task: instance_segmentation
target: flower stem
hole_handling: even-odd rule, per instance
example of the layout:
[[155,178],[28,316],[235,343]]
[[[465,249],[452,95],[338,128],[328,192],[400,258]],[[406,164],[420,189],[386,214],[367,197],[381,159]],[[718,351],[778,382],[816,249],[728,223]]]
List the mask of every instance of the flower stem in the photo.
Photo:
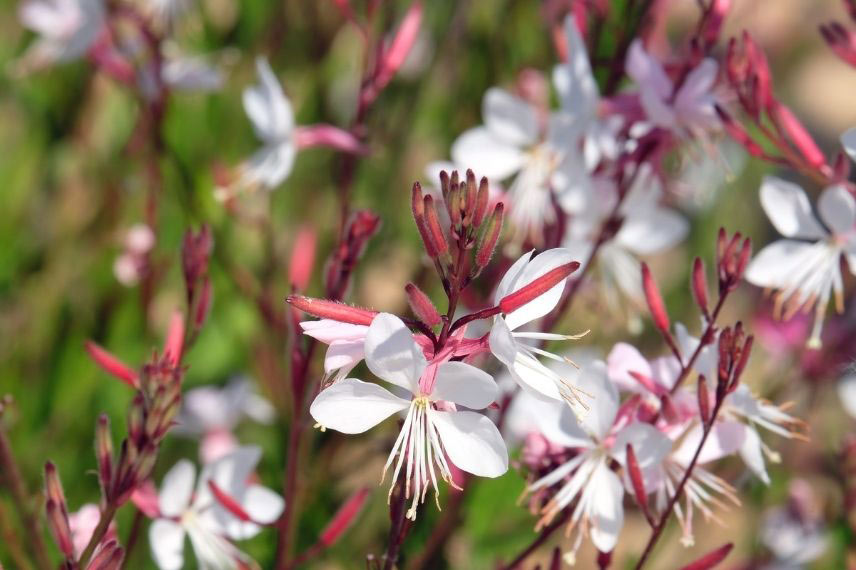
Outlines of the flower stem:
[[567,521],[571,516],[572,510],[567,509],[561,518],[554,521],[542,530],[534,540],[507,565],[502,567],[502,570],[515,570],[521,567],[522,563],[538,548],[549,539],[551,535]]
[[86,568],[88,563],[92,556],[96,548],[106,533],[116,513],[118,506],[110,502],[101,512],[98,524],[94,531],[90,540],[78,560],[78,566],[81,568]]

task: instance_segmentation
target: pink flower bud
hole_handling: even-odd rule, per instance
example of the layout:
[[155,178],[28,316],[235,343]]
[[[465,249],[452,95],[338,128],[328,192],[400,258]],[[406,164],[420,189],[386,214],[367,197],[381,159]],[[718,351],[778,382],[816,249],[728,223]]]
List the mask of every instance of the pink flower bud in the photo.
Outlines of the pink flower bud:
[[545,293],[563,281],[579,268],[579,262],[574,261],[555,268],[551,270],[524,286],[500,300],[499,305],[503,313],[508,314],[528,303]]
[[122,381],[134,389],[139,388],[139,381],[137,372],[132,369],[110,353],[92,341],[87,341],[85,346],[88,353],[95,363],[108,373]]
[[482,177],[479,184],[475,207],[475,211],[473,215],[473,226],[477,228],[480,226],[486,215],[489,202],[489,186],[487,177]]
[[415,1],[410,7],[398,29],[388,49],[383,53],[376,78],[374,82],[374,89],[380,92],[392,78],[404,62],[411,50],[418,35],[422,19],[422,5],[421,1]]
[[775,101],[771,110],[771,117],[775,121],[776,125],[787,133],[791,141],[812,168],[818,169],[826,165],[826,158],[811,136],[802,124],[790,110],[789,108]]
[[304,226],[298,231],[292,251],[289,269],[289,279],[293,288],[298,291],[305,291],[308,286],[311,276],[315,260],[315,255],[317,235],[313,227],[308,226]]
[[636,371],[628,371],[629,375],[647,390],[653,394],[660,394],[663,390],[655,383],[653,379],[643,374]]
[[318,125],[300,126],[295,129],[295,139],[297,146],[301,149],[319,146],[330,148],[344,152],[356,154],[365,154],[368,150],[359,139],[349,132],[328,124],[316,124]]
[[67,504],[62,487],[55,465],[48,461],[45,465],[45,483],[46,509],[48,525],[60,550],[68,560],[74,557],[74,548],[68,516]]
[[344,533],[347,530],[357,517],[369,495],[369,490],[366,488],[362,488],[351,495],[348,499],[339,509],[321,533],[318,542],[326,547],[333,545]]
[[206,320],[210,310],[213,295],[211,280],[206,276],[201,286],[193,320],[193,325],[196,330],[200,329]]
[[646,263],[642,263],[642,277],[644,294],[655,325],[659,330],[665,333],[669,333],[670,323],[669,318],[660,292],[652,276],[649,268]]
[[[442,255],[448,251],[448,243],[440,225],[438,215],[435,208],[432,196],[426,195],[423,200],[424,201],[425,219],[427,230],[433,245],[436,250],[438,255]],[[450,191],[450,196],[453,194]]]
[[681,570],[708,570],[715,567],[727,557],[733,547],[733,543],[728,543],[712,551],[691,563],[681,568]]
[[124,550],[119,544],[117,540],[113,539],[101,544],[95,552],[91,560],[85,570],[119,570],[122,566],[124,555]]
[[181,361],[185,333],[184,322],[184,318],[182,314],[179,310],[175,310],[171,317],[164,346],[164,357],[172,366],[177,367]]
[[289,295],[286,300],[287,303],[304,312],[317,317],[358,325],[370,325],[372,321],[378,312],[355,307],[338,302],[307,297],[299,295]]
[[112,475],[113,447],[112,438],[110,431],[109,419],[106,414],[101,414],[98,419],[96,427],[96,435],[95,440],[96,456],[98,467],[98,475],[102,490],[105,497],[109,491]]
[[700,309],[705,316],[709,316],[708,307],[708,288],[704,264],[700,257],[696,257],[693,264],[692,278],[692,289],[694,297]]
[[760,158],[766,158],[767,154],[760,145],[753,140],[745,129],[728,114],[717,105],[715,108],[718,116],[727,133],[739,144],[745,148],[748,153],[752,156]]
[[441,324],[441,317],[435,306],[427,295],[413,283],[408,283],[405,288],[408,298],[409,304],[414,313],[421,321],[430,326],[436,326]]
[[627,443],[626,450],[626,460],[629,477],[631,481],[635,496],[636,501],[648,522],[653,525],[653,518],[648,507],[647,494],[645,490],[643,477],[632,445]]
[[496,205],[493,213],[484,226],[480,234],[480,238],[477,243],[475,260],[477,268],[483,268],[487,266],[493,254],[502,231],[504,206],[501,202]]
[[698,406],[703,425],[707,425],[710,420],[710,407],[708,386],[704,375],[700,374],[698,378],[697,391]]

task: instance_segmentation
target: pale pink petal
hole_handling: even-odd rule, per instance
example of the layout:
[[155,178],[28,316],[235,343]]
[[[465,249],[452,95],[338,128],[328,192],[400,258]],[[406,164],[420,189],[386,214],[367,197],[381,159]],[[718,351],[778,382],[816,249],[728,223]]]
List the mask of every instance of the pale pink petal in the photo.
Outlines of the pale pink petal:
[[607,372],[609,379],[622,389],[634,392],[642,391],[642,385],[629,374],[635,372],[652,379],[653,373],[649,363],[636,348],[629,344],[621,342],[615,345],[607,357]]

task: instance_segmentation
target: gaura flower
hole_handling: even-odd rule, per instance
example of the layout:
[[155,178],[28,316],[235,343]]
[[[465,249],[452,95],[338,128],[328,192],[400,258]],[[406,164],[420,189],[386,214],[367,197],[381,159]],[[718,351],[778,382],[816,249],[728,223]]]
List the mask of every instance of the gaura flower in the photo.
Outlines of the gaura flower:
[[851,273],[856,274],[856,199],[841,185],[830,186],[823,191],[817,203],[818,217],[813,213],[806,194],[799,186],[774,177],[766,177],[762,184],[760,194],[762,206],[773,225],[786,238],[776,241],[762,249],[748,265],[745,276],[750,283],[776,291],[774,313],[779,318],[789,319],[801,309],[807,311],[814,309],[814,325],[808,343],[808,347],[817,348],[821,343],[822,325],[830,298],[834,298],[836,308],[839,313],[844,311],[843,287],[840,265],[841,255],[845,256]]
[[[570,340],[579,338],[583,335],[566,335],[533,331],[520,331],[519,328],[540,318],[551,312],[559,302],[564,291],[565,279],[538,297],[506,315],[496,315],[489,337],[490,350],[508,369],[513,378],[520,386],[538,397],[566,402],[577,411],[587,408],[578,390],[565,378],[540,362],[539,355],[555,361],[566,362],[565,358],[531,345],[526,341],[557,340]],[[573,258],[567,249],[557,248],[545,251],[532,259],[532,251],[521,256],[508,270],[499,283],[494,297],[497,306],[503,298],[529,284],[550,271],[571,262]]]
[[484,97],[482,111],[484,125],[464,132],[453,144],[451,154],[454,163],[464,165],[493,180],[500,181],[515,176],[508,188],[506,204],[510,207],[509,218],[516,231],[515,241],[522,242],[528,239],[537,244],[541,243],[543,227],[556,222],[555,200],[566,213],[580,211],[588,200],[587,173],[576,150],[580,133],[573,116],[563,111],[549,113],[544,122],[539,119],[539,109],[501,88],[489,88]]
[[715,108],[716,98],[713,92],[718,71],[718,65],[713,58],[705,58],[697,66],[687,73],[680,85],[676,86],[665,70],[661,62],[647,52],[643,46],[641,40],[636,39],[631,45],[628,51],[625,68],[627,73],[638,84],[640,101],[650,122],[656,126],[673,132],[679,136],[686,137],[691,136],[704,139],[707,132],[718,127],[720,123]]
[[250,381],[245,378],[231,381],[226,387],[207,386],[191,389],[184,394],[176,428],[177,433],[185,434],[202,438],[200,446],[200,456],[204,464],[208,464],[230,453],[238,447],[238,442],[233,433],[234,428],[246,417],[262,424],[271,424],[276,412],[271,404],[255,392]]
[[547,524],[561,511],[576,501],[569,523],[568,533],[579,524],[579,530],[568,559],[573,560],[584,536],[589,535],[596,548],[604,553],[614,550],[623,524],[623,497],[625,488],[621,478],[610,466],[612,460],[625,465],[627,444],[632,446],[641,470],[648,470],[659,463],[671,448],[671,442],[654,427],[646,423],[621,424],[617,421],[619,409],[619,393],[606,374],[606,365],[601,361],[596,361],[579,372],[565,364],[561,365],[564,374],[576,375],[575,383],[592,396],[590,409],[578,420],[567,407],[542,400],[532,400],[532,416],[539,424],[542,434],[552,442],[577,451],[571,459],[528,487],[529,492],[556,486],[556,491],[552,498],[543,508],[539,527]]
[[[251,563],[249,558],[229,541],[250,539],[261,531],[261,524],[270,524],[277,520],[285,506],[281,497],[272,491],[249,481],[255,467],[261,457],[261,449],[250,446],[239,448],[228,455],[204,467],[194,493],[195,468],[190,461],[180,460],[164,477],[158,497],[159,515],[149,528],[149,536],[154,560],[161,570],[181,569],[185,563],[183,551],[185,536],[189,536],[199,567],[209,569],[236,569]],[[234,504],[224,505],[212,490],[212,484]]]
[[364,382],[353,377],[340,380],[319,394],[310,407],[311,416],[324,427],[350,434],[362,433],[398,412],[407,411],[402,428],[385,465],[383,475],[395,462],[390,495],[401,472],[405,477],[405,496],[413,499],[406,517],[415,520],[417,505],[423,502],[429,487],[433,487],[439,505],[436,468],[443,480],[454,486],[449,461],[459,469],[479,476],[496,477],[506,472],[508,464],[506,446],[495,425],[483,414],[458,408],[483,409],[496,400],[497,388],[491,376],[472,366],[458,361],[428,362],[412,334],[399,318],[382,312],[374,318],[365,338],[365,358],[367,366],[375,375],[394,386],[402,395],[396,395],[377,384]]
[[40,68],[55,62],[66,62],[83,57],[96,41],[104,26],[104,8],[102,0],[28,0],[20,6],[19,17],[23,25],[38,34],[39,38],[28,50],[21,62],[26,67]]

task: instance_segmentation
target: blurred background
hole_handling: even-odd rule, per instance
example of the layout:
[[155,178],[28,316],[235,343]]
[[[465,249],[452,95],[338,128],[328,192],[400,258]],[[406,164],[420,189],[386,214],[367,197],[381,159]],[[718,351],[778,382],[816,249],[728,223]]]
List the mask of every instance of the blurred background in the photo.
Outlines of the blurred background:
[[[298,124],[326,122],[346,128],[352,121],[362,62],[362,42],[331,2],[308,0],[270,1],[200,0],[174,33],[184,52],[204,54],[226,71],[224,88],[209,94],[174,94],[165,113],[163,153],[156,160],[163,175],[155,251],[157,288],[122,285],[113,271],[130,227],[144,221],[150,172],[134,145],[139,106],[135,95],[80,61],[19,78],[12,66],[33,38],[18,22],[16,1],[0,3],[0,236],[0,393],[12,394],[15,404],[2,418],[29,489],[37,492],[47,458],[58,464],[71,509],[98,499],[92,438],[96,416],[104,411],[112,418],[115,438],[122,437],[130,390],[98,369],[83,350],[90,338],[130,363],[143,363],[162,342],[170,312],[185,302],[179,254],[183,232],[209,222],[214,232],[213,305],[209,320],[187,359],[186,386],[221,385],[239,377],[249,377],[280,412],[273,428],[249,422],[238,427],[239,440],[265,448],[259,476],[270,487],[279,489],[290,419],[284,382],[285,339],[265,324],[240,275],[250,274],[278,312],[288,291],[286,270],[298,229],[310,225],[319,232],[318,259],[308,293],[320,295],[322,264],[334,241],[338,222],[337,182],[343,156],[325,148],[300,152],[292,176],[275,192],[257,202],[261,223],[231,216],[213,197],[218,168],[239,163],[258,145],[241,106],[241,89],[255,82],[254,56],[266,55],[293,104]],[[358,269],[349,301],[375,309],[406,312],[403,284],[425,269],[409,211],[410,187],[430,161],[448,159],[450,143],[464,130],[480,123],[481,96],[490,85],[510,86],[525,67],[548,74],[557,59],[544,22],[544,4],[523,0],[425,3],[424,25],[413,53],[367,117],[370,155],[359,162],[354,185],[353,206],[378,212],[383,224]],[[747,475],[737,460],[718,473],[736,485],[744,506],[719,512],[722,523],[696,521],[697,544],[688,550],[679,545],[676,525],[665,537],[654,567],[673,568],[731,539],[737,544],[725,567],[760,568],[773,558],[761,530],[773,512],[798,494],[820,523],[825,548],[806,568],[842,569],[854,539],[846,490],[856,464],[848,465],[844,444],[854,425],[839,401],[835,385],[856,343],[829,360],[782,341],[782,330],[764,319],[760,290],[745,285],[725,318],[767,328],[745,380],[764,396],[795,403],[790,412],[809,422],[811,442],[770,438],[782,461],[772,466],[770,487]],[[834,56],[821,39],[816,26],[832,19],[848,21],[838,0],[735,0],[725,37],[748,29],[765,49],[775,72],[775,92],[800,116],[827,152],[837,148],[839,134],[856,123],[856,72]],[[724,162],[712,162],[703,147],[675,162],[676,176],[697,193],[675,204],[692,218],[691,236],[681,247],[652,260],[671,311],[693,327],[697,321],[686,284],[693,255],[710,259],[719,225],[752,236],[758,250],[776,236],[758,205],[758,182],[771,168],[726,147]],[[464,523],[433,567],[480,569],[515,554],[532,540],[534,518],[516,504],[525,483],[514,471],[499,479],[479,481],[466,499]],[[365,484],[375,487],[388,447],[376,438],[358,438],[345,445],[328,445],[300,477],[298,550],[308,547],[347,494]],[[311,568],[361,568],[363,553],[383,551],[388,523],[384,489],[374,492],[359,524]],[[629,340],[654,357],[661,341],[649,330],[636,338],[619,319],[601,320],[598,296],[587,290],[567,319],[569,330],[593,330],[583,342],[605,355],[615,341]],[[649,532],[636,511],[628,517],[614,568],[623,568],[643,547]],[[155,473],[155,482],[180,457],[198,458],[196,441],[175,436],[166,440]],[[673,0],[667,30],[677,43],[694,24],[698,9],[694,0]],[[416,556],[440,513],[425,507],[404,548],[410,561]],[[265,568],[272,564],[274,533],[264,533],[242,546]],[[153,568],[144,536],[130,557],[129,568]],[[5,489],[0,489],[1,530],[18,524]],[[387,28],[402,17],[409,2],[382,2]],[[119,536],[126,535],[133,513],[129,506],[119,516]],[[854,320],[851,314],[829,320],[832,334]],[[0,540],[0,561],[7,563],[9,545]],[[531,563],[548,558],[552,542]],[[592,561],[593,552],[583,550],[579,560]],[[805,184],[811,196],[821,189]]]

